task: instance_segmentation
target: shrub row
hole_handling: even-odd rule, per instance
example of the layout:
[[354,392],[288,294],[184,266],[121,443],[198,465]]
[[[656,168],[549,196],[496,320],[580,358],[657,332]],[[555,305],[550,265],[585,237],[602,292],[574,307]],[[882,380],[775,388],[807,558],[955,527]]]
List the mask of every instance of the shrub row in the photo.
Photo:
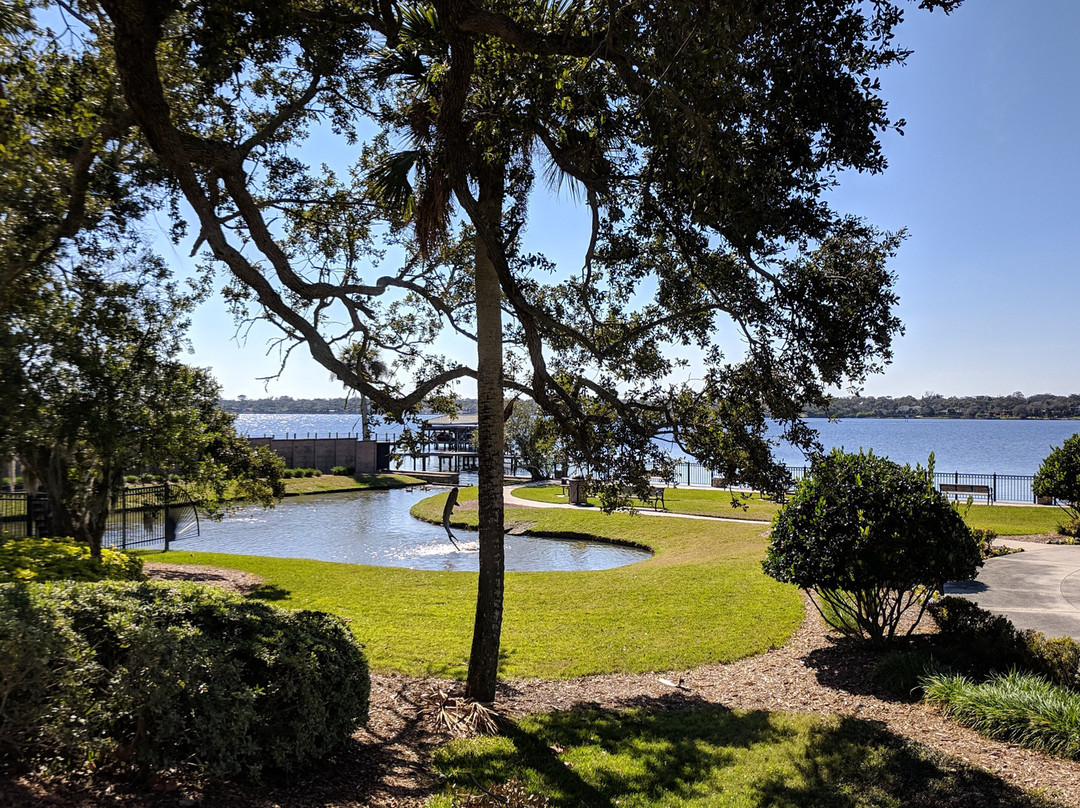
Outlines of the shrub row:
[[209,775],[258,774],[265,769],[292,771],[337,749],[368,717],[369,677],[363,652],[340,619],[318,612],[290,612],[205,586],[136,582],[49,584],[11,583],[0,585],[0,758],[25,765],[71,765],[89,761],[96,766],[159,768],[193,766]]
[[157,474],[146,473],[137,475],[127,475],[123,478],[126,484],[148,484],[168,482],[177,483],[181,482],[181,477],[176,474],[163,475]]
[[42,582],[56,580],[87,581],[114,580],[143,580],[143,564],[140,558],[106,548],[102,549],[100,559],[92,559],[89,546],[67,538],[2,538],[0,542],[0,582],[27,581]]
[[331,468],[331,475],[344,476],[353,476],[356,470],[354,466],[348,466],[338,465]]
[[321,470],[313,468],[286,468],[282,474],[282,477],[287,479],[290,478],[315,477],[321,476],[322,474]]
[[1035,630],[1019,630],[1005,617],[991,613],[966,598],[949,596],[932,603],[928,610],[943,636],[943,646],[952,650],[950,664],[975,674],[1017,669],[1039,675],[1058,685],[1080,692],[1080,643],[1070,637],[1051,638]]

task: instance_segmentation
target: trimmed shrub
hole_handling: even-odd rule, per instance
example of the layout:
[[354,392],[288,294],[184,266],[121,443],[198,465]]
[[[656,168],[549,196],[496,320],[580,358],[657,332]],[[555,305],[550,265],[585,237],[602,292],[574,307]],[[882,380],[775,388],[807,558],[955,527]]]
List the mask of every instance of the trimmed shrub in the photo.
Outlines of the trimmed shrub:
[[0,760],[10,763],[49,762],[56,759],[58,752],[81,750],[83,759],[93,752],[88,724],[81,717],[94,715],[94,701],[91,683],[101,678],[101,672],[85,640],[76,634],[54,598],[31,597],[31,591],[40,592],[40,586],[20,582],[0,585]]
[[351,466],[338,465],[331,468],[331,475],[343,476],[353,476],[355,473],[355,467]]
[[[205,586],[107,582],[98,584],[0,585],[3,684],[19,703],[20,715],[0,715],[0,738],[10,739],[22,762],[96,759],[100,765],[125,763],[154,768],[193,766],[209,775],[259,774],[265,769],[293,771],[338,749],[367,718],[370,683],[365,656],[341,620],[324,613],[287,611]],[[36,682],[28,686],[26,673],[8,679],[6,671],[33,671]]]
[[940,590],[946,580],[971,579],[982,562],[979,546],[954,506],[932,484],[932,457],[929,471],[900,465],[868,453],[850,454],[836,450],[814,460],[810,475],[801,481],[789,504],[775,516],[772,528],[772,539],[764,565],[766,573],[780,581],[792,583],[816,594],[815,605],[837,630],[881,644],[896,636],[905,618],[909,618],[908,634],[914,629],[933,591]]
[[943,666],[932,653],[918,650],[901,650],[883,653],[875,663],[871,671],[871,678],[874,683],[888,691],[909,699],[918,697],[922,690],[922,682],[928,676],[942,672]]
[[1032,491],[1038,497],[1051,497],[1067,503],[1068,520],[1058,527],[1061,534],[1075,537],[1080,536],[1080,432],[1066,440],[1061,447],[1054,448],[1042,463],[1033,480]]
[[140,580],[144,578],[142,560],[135,556],[105,548],[101,552],[100,560],[91,557],[89,546],[68,538],[9,538],[0,540],[0,582],[21,581],[41,582],[55,580],[89,581],[112,580]]
[[1015,668],[1042,676],[1056,684],[1080,692],[1080,643],[1070,637],[1051,638],[1035,630],[1018,630],[1006,617],[991,613],[966,598],[949,596],[932,603],[928,610],[937,625],[953,658],[950,663],[973,674],[984,675],[992,671],[1003,672]]

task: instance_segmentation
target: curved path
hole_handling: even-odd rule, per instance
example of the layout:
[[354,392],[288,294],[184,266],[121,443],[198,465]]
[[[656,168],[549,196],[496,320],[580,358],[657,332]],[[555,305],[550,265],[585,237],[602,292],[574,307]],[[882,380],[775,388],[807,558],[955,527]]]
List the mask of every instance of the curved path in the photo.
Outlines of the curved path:
[[1001,540],[1010,546],[1021,547],[1025,552],[988,559],[974,581],[946,584],[946,593],[964,596],[978,603],[981,607],[1006,616],[1019,628],[1039,630],[1050,636],[1068,635],[1080,641],[1080,546],[1056,545],[1008,540],[1005,536]]
[[[513,495],[513,489],[524,487],[521,483],[504,486],[504,505],[516,507],[568,509],[599,512],[598,507],[589,505],[581,506],[568,503],[551,503],[521,498]],[[685,519],[706,520],[749,524],[770,525],[769,521],[686,514],[663,510],[657,510],[646,506],[636,509],[635,513],[640,515],[664,517],[675,517]]]
[[[1080,546],[1061,545],[1007,540],[1008,546],[1022,548],[1024,552],[988,559],[973,582],[949,582],[945,588],[946,593],[967,597],[989,611],[1005,615],[1020,629],[1035,629],[1049,636],[1070,636],[1080,641]],[[586,509],[596,510],[591,506],[579,506],[566,503],[546,503],[515,497],[512,491],[521,485],[511,485],[504,488],[504,501],[507,506],[537,508]],[[736,522],[769,525],[765,521],[691,515],[641,508],[636,511],[641,515]]]

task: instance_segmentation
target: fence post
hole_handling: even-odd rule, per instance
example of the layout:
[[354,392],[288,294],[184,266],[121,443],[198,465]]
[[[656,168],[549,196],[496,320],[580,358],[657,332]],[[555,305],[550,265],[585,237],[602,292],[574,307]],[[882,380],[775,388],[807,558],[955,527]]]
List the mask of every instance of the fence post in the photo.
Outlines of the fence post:
[[996,472],[993,472],[992,477],[992,495],[991,504],[996,501],[996,490],[997,476]]
[[126,550],[127,522],[127,514],[126,503],[127,491],[126,493],[126,487],[120,491],[120,508],[121,530],[121,541],[122,549]]

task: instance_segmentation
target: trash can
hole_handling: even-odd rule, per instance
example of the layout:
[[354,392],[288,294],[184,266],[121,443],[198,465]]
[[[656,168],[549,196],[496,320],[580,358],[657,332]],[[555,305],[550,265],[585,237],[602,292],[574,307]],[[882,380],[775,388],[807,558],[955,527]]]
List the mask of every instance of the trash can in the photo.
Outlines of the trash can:
[[584,504],[585,498],[584,493],[584,481],[577,478],[570,478],[567,483],[568,495],[568,500],[570,504],[579,505]]

